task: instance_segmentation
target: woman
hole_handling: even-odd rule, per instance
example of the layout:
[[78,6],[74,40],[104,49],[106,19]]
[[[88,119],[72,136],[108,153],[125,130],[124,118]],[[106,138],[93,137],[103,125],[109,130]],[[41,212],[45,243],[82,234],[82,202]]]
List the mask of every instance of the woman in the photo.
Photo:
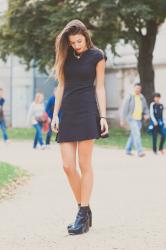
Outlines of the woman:
[[36,93],[35,99],[33,103],[31,105],[28,114],[28,124],[31,123],[31,124],[35,129],[36,133],[35,134],[33,146],[34,150],[36,148],[38,143],[40,144],[41,148],[41,149],[45,149],[45,146],[43,142],[42,133],[42,129],[43,121],[45,110],[43,100],[43,94],[38,92],[39,93]]
[[[57,142],[60,143],[61,152],[64,170],[66,174],[72,190],[79,207],[78,213],[76,217],[75,223],[68,226],[68,230],[69,234],[80,234],[88,231],[90,226],[92,225],[92,214],[89,205],[93,182],[93,173],[91,164],[94,139],[101,137],[105,137],[108,133],[108,127],[106,119],[106,105],[104,83],[104,78],[105,64],[104,55],[102,51],[94,47],[86,27],[80,20],[73,20],[67,24],[58,36],[56,40],[56,60],[55,65],[56,69],[56,73],[59,83],[57,88],[56,101],[53,118],[51,125],[53,131],[58,132],[57,137]],[[79,166],[81,171],[81,176],[76,170],[76,153],[78,149]],[[61,117],[59,122],[58,115],[59,110],[61,110]],[[96,77],[96,86],[94,86],[94,81]],[[98,105],[97,107],[96,96],[98,101]]]

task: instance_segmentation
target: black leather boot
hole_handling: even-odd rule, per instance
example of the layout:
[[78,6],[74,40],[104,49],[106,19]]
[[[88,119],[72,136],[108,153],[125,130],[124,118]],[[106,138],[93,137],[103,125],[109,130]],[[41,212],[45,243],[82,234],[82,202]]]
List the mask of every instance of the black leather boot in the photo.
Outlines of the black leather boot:
[[88,207],[89,222],[89,226],[92,227],[92,212],[89,206]]
[[73,226],[69,228],[68,229],[68,233],[72,235],[82,234],[88,232],[89,230],[89,221],[88,206],[84,207],[80,207],[80,208],[77,215],[76,220]]
[[[92,227],[92,212],[89,206],[88,207],[89,222],[89,227]],[[74,227],[74,223],[72,223],[68,225],[67,228],[68,229],[72,227],[73,225]],[[80,209],[81,205],[79,203],[78,205],[78,209]]]
[[[70,223],[67,227],[67,229],[72,228],[70,227],[74,226],[74,223]],[[78,204],[78,212],[81,206],[81,204]]]

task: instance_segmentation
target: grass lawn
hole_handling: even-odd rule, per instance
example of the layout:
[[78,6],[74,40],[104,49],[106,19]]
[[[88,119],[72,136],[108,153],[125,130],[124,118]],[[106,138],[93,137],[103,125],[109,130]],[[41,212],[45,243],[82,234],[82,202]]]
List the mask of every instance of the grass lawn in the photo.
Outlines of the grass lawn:
[[8,128],[8,130],[7,131],[10,139],[23,140],[32,140],[33,136],[34,138],[35,130],[32,128]]
[[[119,148],[124,148],[126,144],[129,135],[129,131],[125,130],[126,129],[116,128],[112,128],[111,130],[110,128],[109,136],[110,134],[109,138],[102,139],[96,140],[96,143],[97,145],[108,146]],[[143,132],[142,135],[142,143],[144,148],[151,148],[151,141],[152,139],[150,135],[149,135],[145,132]]]
[[0,162],[0,200],[10,196],[13,194],[13,190],[19,185],[22,183],[24,183],[30,176],[30,174],[24,170],[10,164],[4,162]]
[[[110,136],[109,138],[96,140],[96,144],[99,145],[109,146],[113,147],[122,148],[125,146],[129,133],[127,130],[119,128],[114,128],[110,129]],[[8,131],[9,137],[10,139],[21,140],[33,140],[34,134],[35,132],[33,128],[9,128]],[[142,138],[143,146],[146,148],[151,148],[151,135],[150,137],[147,133],[143,132],[142,134]],[[52,141],[55,141],[55,133],[53,137],[52,136]],[[1,135],[0,133],[0,137],[1,139]],[[44,133],[44,137],[45,139],[45,135]]]

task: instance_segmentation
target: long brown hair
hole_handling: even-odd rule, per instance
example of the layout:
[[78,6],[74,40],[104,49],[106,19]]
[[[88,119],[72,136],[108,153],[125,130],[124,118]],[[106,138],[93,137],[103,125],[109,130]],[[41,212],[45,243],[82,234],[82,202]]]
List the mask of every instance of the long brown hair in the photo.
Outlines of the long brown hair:
[[56,39],[55,46],[55,55],[56,53],[55,68],[56,76],[59,81],[64,81],[64,67],[65,61],[67,57],[69,48],[70,46],[69,41],[68,39],[70,35],[82,34],[85,38],[86,40],[86,44],[88,49],[94,47],[93,43],[92,42],[88,31],[85,25],[79,20],[75,19],[75,20],[70,21],[64,28],[57,37]]

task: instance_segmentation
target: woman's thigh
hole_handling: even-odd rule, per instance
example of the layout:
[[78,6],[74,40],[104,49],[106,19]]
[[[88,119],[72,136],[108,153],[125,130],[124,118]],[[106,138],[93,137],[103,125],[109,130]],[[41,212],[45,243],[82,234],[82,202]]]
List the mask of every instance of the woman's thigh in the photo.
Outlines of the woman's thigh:
[[82,171],[88,169],[86,168],[91,167],[92,155],[94,143],[94,140],[88,140],[84,141],[78,142],[78,152],[79,162],[80,168]]
[[63,142],[65,143],[60,143],[61,154],[63,162],[64,167],[66,167],[75,168],[76,166],[76,155],[77,143],[75,142]]

